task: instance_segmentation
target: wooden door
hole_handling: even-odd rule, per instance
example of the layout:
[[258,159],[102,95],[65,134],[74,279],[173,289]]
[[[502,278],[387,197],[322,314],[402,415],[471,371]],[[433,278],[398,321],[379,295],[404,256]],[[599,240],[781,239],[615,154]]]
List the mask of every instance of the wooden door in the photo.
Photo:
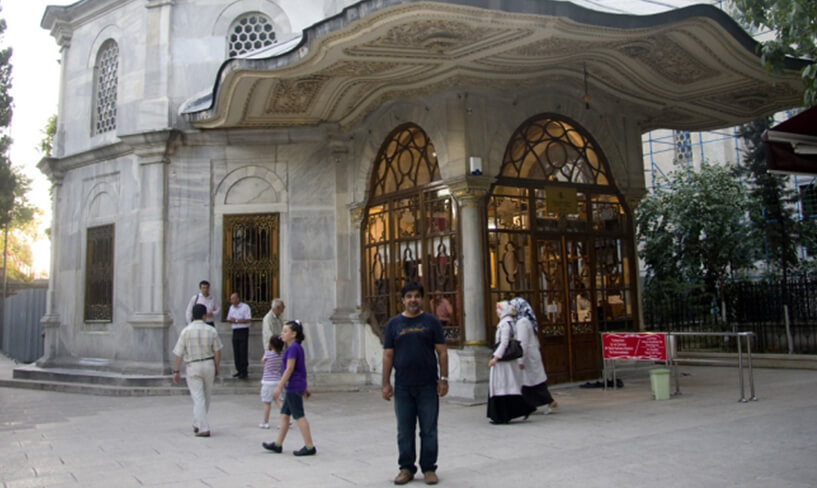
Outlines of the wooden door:
[[551,383],[557,383],[594,378],[599,375],[598,341],[589,299],[592,273],[590,267],[589,245],[587,239],[561,236],[536,238],[538,274],[540,324],[539,333],[543,359]]

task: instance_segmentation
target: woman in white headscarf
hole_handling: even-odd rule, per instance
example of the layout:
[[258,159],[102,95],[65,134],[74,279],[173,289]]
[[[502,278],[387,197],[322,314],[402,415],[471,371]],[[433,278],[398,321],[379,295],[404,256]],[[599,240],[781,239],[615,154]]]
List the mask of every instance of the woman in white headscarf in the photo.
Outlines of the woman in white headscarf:
[[522,396],[522,371],[520,367],[522,358],[506,361],[500,361],[510,341],[514,336],[513,318],[515,310],[508,301],[497,302],[497,314],[500,320],[496,328],[495,341],[498,345],[489,362],[490,373],[489,378],[489,397],[487,415],[493,424],[505,424],[518,417],[526,417],[536,409],[526,402]]
[[545,407],[535,413],[549,414],[558,405],[549,392],[547,384],[547,377],[540,351],[538,336],[538,324],[534,313],[529,303],[521,297],[511,299],[510,303],[516,311],[514,328],[518,339],[522,345],[523,355],[521,359],[522,377],[522,384],[521,393],[526,402],[533,408],[543,406]]

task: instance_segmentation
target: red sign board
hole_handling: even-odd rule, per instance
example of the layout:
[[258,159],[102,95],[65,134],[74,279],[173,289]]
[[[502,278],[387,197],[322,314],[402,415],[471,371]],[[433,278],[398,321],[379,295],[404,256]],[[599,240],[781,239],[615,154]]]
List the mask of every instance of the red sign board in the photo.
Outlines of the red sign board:
[[624,359],[654,361],[666,361],[667,357],[666,348],[666,333],[602,333],[603,359]]

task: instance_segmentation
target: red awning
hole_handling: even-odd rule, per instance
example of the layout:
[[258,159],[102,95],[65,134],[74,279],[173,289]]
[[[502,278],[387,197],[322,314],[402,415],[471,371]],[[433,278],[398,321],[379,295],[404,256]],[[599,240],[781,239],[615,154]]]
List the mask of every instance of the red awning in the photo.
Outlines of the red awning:
[[794,173],[817,175],[817,107],[812,107],[766,131],[762,137],[766,145],[767,161],[767,167],[770,172],[787,174]]

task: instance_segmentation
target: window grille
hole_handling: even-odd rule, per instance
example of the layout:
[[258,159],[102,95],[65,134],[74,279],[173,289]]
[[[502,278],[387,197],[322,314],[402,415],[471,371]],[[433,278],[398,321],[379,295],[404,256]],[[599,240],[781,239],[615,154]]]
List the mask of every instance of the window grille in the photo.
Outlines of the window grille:
[[673,131],[673,140],[675,153],[674,156],[674,161],[677,163],[681,163],[690,164],[692,161],[692,151],[691,136],[689,131]]
[[93,119],[93,134],[100,134],[116,129],[118,73],[118,62],[119,52],[117,42],[108,39],[102,46],[99,51],[94,69],[94,81],[95,91]]
[[363,261],[362,269],[363,299],[374,327],[381,335],[389,318],[402,311],[400,290],[405,283],[412,281],[420,282],[425,290],[424,310],[437,316],[441,322],[449,345],[459,345],[463,342],[460,275],[458,266],[459,238],[457,206],[447,189],[440,184],[441,177],[433,144],[424,131],[414,124],[407,124],[398,128],[384,141],[374,165],[370,189],[370,197],[362,225]]
[[86,322],[112,322],[114,259],[114,224],[87,228],[85,292],[85,305],[84,316]]
[[[224,215],[223,295],[222,303],[228,304],[231,293],[238,293],[241,301],[250,307],[253,319],[261,319],[270,309],[271,300],[280,295],[279,278],[279,214],[256,214],[252,215]],[[225,305],[223,311],[225,319],[229,307]]]
[[813,219],[817,218],[817,192],[813,183],[812,184],[800,186],[800,192],[802,215],[802,219]]
[[268,17],[259,13],[250,13],[242,16],[233,23],[229,31],[228,44],[228,57],[234,57],[269,46],[275,43],[276,39],[273,25]]

